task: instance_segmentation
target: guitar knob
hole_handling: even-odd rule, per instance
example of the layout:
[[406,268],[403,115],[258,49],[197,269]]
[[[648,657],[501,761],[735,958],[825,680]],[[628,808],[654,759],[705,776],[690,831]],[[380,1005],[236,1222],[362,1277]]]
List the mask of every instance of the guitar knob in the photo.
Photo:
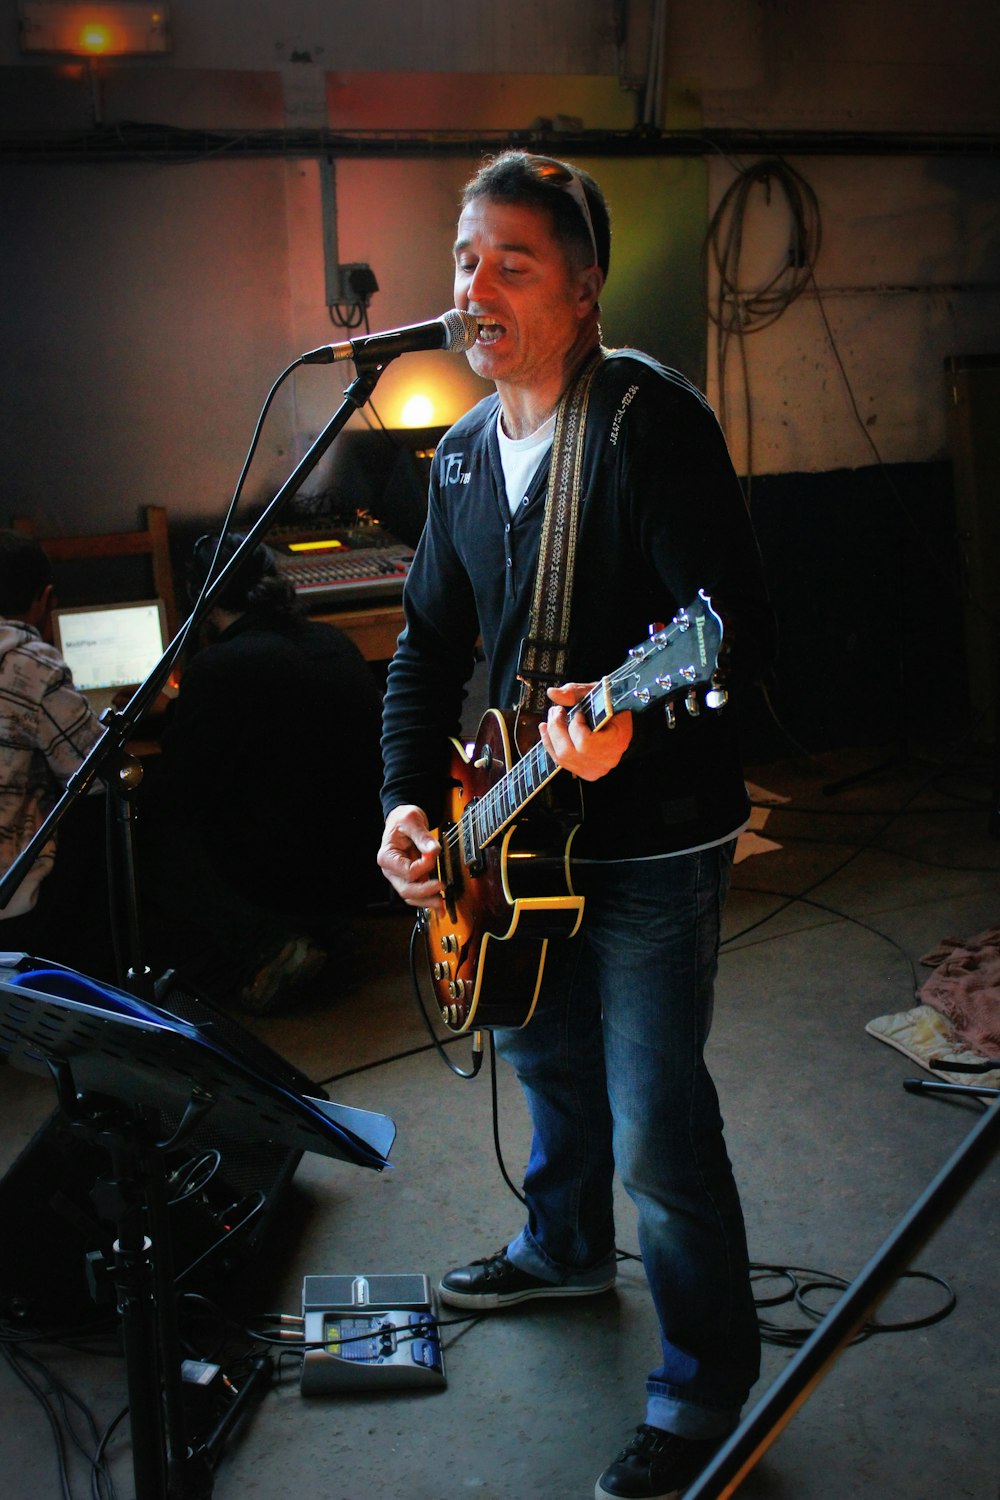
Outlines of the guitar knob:
[[465,983],[462,979],[458,978],[449,981],[447,988],[450,998],[454,1000],[463,999],[465,991]]
[[449,964],[439,961],[434,963],[433,968],[433,975],[434,979],[440,981],[448,978],[449,972]]
[[454,1025],[458,1024],[460,1017],[459,1007],[453,1004],[447,1007],[446,1019],[449,1024]]
[[458,949],[458,942],[456,934],[446,934],[441,937],[440,942],[440,946],[443,951],[447,953],[455,953]]

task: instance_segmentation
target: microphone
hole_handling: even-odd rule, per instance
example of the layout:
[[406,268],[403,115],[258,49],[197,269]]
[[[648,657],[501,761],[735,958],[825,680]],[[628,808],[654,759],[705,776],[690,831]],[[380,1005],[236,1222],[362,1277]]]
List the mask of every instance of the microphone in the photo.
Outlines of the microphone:
[[370,360],[385,363],[403,353],[442,349],[452,352],[463,352],[471,348],[478,338],[479,324],[475,317],[457,309],[451,309],[440,317],[431,321],[321,346],[302,355],[300,363],[331,363],[347,359]]

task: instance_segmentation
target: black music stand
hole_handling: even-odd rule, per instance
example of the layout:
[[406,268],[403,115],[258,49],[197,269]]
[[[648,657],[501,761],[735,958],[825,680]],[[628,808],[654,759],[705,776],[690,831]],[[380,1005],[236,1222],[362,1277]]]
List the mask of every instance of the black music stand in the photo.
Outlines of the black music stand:
[[[110,1172],[95,1194],[96,1208],[116,1229],[113,1276],[122,1326],[132,1436],[135,1500],[203,1500],[212,1493],[214,1463],[234,1423],[271,1380],[271,1360],[261,1356],[233,1404],[206,1440],[191,1444],[185,1419],[163,1156],[207,1117],[220,1133],[250,1143],[266,1142],[314,1152],[378,1170],[385,1168],[396,1128],[388,1117],[299,1093],[288,1082],[288,1067],[253,1037],[242,1049],[238,1032],[227,1019],[224,1036],[211,1017],[195,1024],[160,1004],[26,955],[0,953],[0,1051],[13,1066],[53,1078],[61,1109],[70,1123],[107,1154]],[[164,1118],[180,1119],[168,1139],[162,1139]]]

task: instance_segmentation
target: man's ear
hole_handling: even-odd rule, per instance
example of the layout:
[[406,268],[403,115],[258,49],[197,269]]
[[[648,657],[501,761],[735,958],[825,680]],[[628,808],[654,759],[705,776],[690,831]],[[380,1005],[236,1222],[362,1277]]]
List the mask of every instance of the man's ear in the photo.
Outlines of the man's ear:
[[45,585],[30,605],[25,617],[27,623],[37,629],[44,635],[44,627],[57,601],[52,583]]
[[595,264],[580,272],[578,287],[578,306],[581,316],[585,316],[598,306],[605,279],[604,274],[600,268]]

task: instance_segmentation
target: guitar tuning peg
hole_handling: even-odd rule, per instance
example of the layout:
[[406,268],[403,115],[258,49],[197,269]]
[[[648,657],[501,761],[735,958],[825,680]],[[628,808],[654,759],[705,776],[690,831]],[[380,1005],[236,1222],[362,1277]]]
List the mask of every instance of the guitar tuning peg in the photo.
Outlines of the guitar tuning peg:
[[672,703],[668,701],[664,706],[664,710],[668,728],[672,730],[676,727],[676,717]]
[[712,676],[712,684],[705,696],[705,704],[710,710],[717,711],[722,709],[728,701],[728,693],[717,673]]
[[696,718],[700,713],[700,706],[696,692],[693,688],[684,698],[685,707],[689,715]]

